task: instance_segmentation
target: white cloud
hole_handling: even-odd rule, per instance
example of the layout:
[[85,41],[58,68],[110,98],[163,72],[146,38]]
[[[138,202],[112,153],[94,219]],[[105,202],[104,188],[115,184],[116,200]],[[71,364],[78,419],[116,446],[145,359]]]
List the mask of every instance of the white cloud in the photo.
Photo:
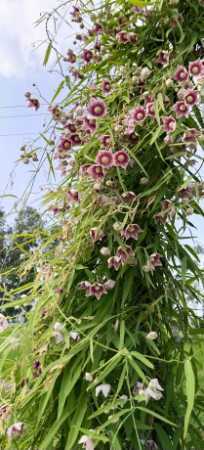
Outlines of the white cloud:
[[6,77],[17,76],[15,77],[23,76],[28,68],[33,68],[37,69],[42,61],[42,50],[36,52],[33,48],[33,44],[45,40],[45,28],[43,24],[40,26],[36,26],[35,23],[39,18],[40,14],[50,10],[57,5],[59,0],[0,0],[0,75]]

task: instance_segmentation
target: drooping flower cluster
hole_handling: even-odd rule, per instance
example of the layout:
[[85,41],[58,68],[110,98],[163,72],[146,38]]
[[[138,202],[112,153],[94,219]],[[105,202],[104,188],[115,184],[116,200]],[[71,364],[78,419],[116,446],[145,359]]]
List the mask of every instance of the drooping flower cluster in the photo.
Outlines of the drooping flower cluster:
[[103,282],[99,282],[91,283],[88,281],[83,281],[79,283],[79,285],[80,289],[84,290],[87,297],[93,296],[94,298],[95,296],[98,301],[104,295],[108,293],[108,291],[113,289],[115,285],[115,281],[111,279],[106,280],[108,281]]

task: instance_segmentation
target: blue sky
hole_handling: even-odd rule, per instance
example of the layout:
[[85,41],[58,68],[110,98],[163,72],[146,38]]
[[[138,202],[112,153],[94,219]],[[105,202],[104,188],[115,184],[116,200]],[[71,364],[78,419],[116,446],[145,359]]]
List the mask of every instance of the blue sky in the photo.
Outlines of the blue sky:
[[[60,4],[61,0],[0,0],[0,7],[0,130],[0,204],[8,212],[16,201],[11,197],[1,197],[5,195],[15,195],[20,199],[32,176],[32,166],[16,163],[20,154],[19,150],[22,145],[27,143],[39,133],[47,116],[47,107],[43,106],[36,112],[27,108],[24,95],[26,91],[36,92],[32,85],[36,84],[48,102],[56,89],[59,78],[56,74],[48,74],[42,64],[45,50],[47,45],[45,31],[45,25],[36,26],[36,22],[45,11],[49,11],[58,4]],[[30,200],[31,204],[38,204],[42,193],[39,188],[47,182],[46,173],[42,171],[36,183],[33,194]]]

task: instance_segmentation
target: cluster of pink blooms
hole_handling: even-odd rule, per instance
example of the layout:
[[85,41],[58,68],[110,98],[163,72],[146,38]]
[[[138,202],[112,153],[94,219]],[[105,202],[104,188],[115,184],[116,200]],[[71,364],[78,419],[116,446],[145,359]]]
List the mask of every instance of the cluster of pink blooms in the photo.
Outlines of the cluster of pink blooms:
[[96,157],[96,162],[88,167],[86,173],[92,178],[96,180],[101,179],[105,176],[105,170],[113,167],[117,167],[121,168],[126,169],[129,163],[129,158],[128,153],[124,150],[120,149],[122,150],[119,150],[114,153],[112,153],[112,151],[107,150],[103,150],[99,151]]
[[99,282],[91,283],[87,281],[83,281],[80,283],[79,284],[80,289],[84,290],[87,297],[93,296],[94,298],[95,296],[98,301],[104,295],[108,293],[109,290],[113,289],[115,285],[115,281],[111,279],[106,280],[108,281],[103,282]]
[[129,31],[118,31],[120,32],[116,33],[116,38],[119,43],[124,44],[133,43],[133,44],[137,42],[138,41],[138,37],[136,33]]
[[191,79],[195,82],[200,80],[204,80],[204,60],[196,60],[189,63],[188,69],[182,65],[178,66],[174,74],[173,78],[181,87],[177,94],[179,100],[175,104],[173,108],[177,117],[177,118],[188,117],[191,112],[192,107],[197,104],[198,104],[199,100],[199,92],[195,89]]

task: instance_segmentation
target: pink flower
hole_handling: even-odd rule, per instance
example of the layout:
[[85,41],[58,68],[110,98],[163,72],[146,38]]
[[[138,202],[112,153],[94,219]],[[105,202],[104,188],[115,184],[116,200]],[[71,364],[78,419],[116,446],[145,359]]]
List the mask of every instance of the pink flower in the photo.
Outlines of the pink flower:
[[157,267],[161,267],[162,265],[161,259],[161,255],[159,253],[155,252],[156,253],[151,254],[149,259],[150,263],[154,268]]
[[184,142],[191,143],[195,143],[200,134],[199,130],[198,130],[194,128],[190,129],[189,129],[184,133],[183,138]]
[[129,157],[127,152],[123,150],[119,150],[113,154],[113,161],[115,166],[117,167],[121,167],[125,169],[126,169],[129,163]]
[[131,203],[136,200],[137,197],[135,193],[131,191],[127,191],[127,192],[122,193],[121,198],[122,196],[123,200],[127,202],[127,203]]
[[89,63],[93,57],[93,54],[91,50],[84,49],[83,52],[82,56],[83,60],[87,63]]
[[107,114],[107,110],[105,102],[101,99],[99,98],[92,98],[87,108],[88,111],[91,116],[96,117],[102,117],[106,115]]
[[37,111],[40,107],[40,103],[38,99],[30,97],[27,100],[27,105],[29,108],[33,108]]
[[16,422],[7,429],[7,435],[10,440],[16,439],[22,435],[24,431],[24,424],[21,422]]
[[83,435],[79,441],[79,444],[83,444],[82,445],[85,450],[94,450],[95,447],[93,442],[92,439],[85,435]]
[[60,142],[59,147],[59,149],[62,149],[66,151],[71,149],[72,145],[72,144],[71,140],[65,137],[63,137]]
[[70,49],[67,51],[67,55],[65,59],[66,61],[71,63],[72,64],[76,62],[76,56],[74,52],[72,52],[74,51]]
[[164,141],[167,145],[173,143],[174,141],[173,136],[172,136],[169,134],[167,134],[164,139]]
[[102,166],[98,164],[94,164],[90,166],[89,166],[86,171],[88,175],[92,178],[96,180],[101,179],[105,176],[105,174]]
[[128,35],[128,39],[130,43],[136,43],[138,40],[138,36],[133,32],[129,32]]
[[153,102],[150,102],[146,103],[146,112],[147,116],[155,117],[155,113],[154,104]]
[[111,168],[113,165],[113,155],[111,151],[106,150],[102,150],[100,151],[99,151],[96,157],[96,163],[100,165],[105,168]]
[[178,66],[175,73],[173,78],[177,81],[180,82],[184,82],[188,80],[188,72],[186,68],[184,66],[180,65],[181,66]]
[[102,86],[102,91],[105,93],[109,93],[111,90],[111,85],[110,81],[106,79],[107,80],[103,80],[102,83],[101,88]]
[[162,267],[161,256],[159,253],[156,252],[151,255],[150,255],[149,259],[147,263],[143,268],[146,272],[150,272],[154,271],[156,267]]
[[69,132],[74,133],[78,130],[77,129],[74,123],[72,122],[67,122],[64,127],[66,130],[69,130]]
[[163,118],[162,116],[163,129],[165,132],[170,133],[175,131],[176,127],[176,121],[174,117],[172,116],[164,116]]
[[186,188],[182,188],[178,190],[178,194],[180,198],[186,202],[187,202],[192,199],[193,193],[193,189],[191,185],[187,186]]
[[79,193],[77,191],[71,190],[69,192],[68,190],[67,196],[68,200],[72,203],[79,202]]
[[129,136],[133,134],[135,130],[135,120],[134,120],[129,117],[127,121],[126,122],[127,127],[125,131],[125,134]]
[[116,256],[120,258],[121,264],[124,265],[127,261],[129,258],[134,256],[134,253],[131,247],[129,246],[124,246],[126,247],[119,246],[116,253]]
[[6,330],[9,326],[8,320],[7,319],[4,315],[0,313],[0,333]]
[[159,50],[157,54],[157,58],[156,60],[157,64],[159,64],[165,67],[169,64],[169,60],[170,56],[168,51],[163,50]]
[[90,230],[90,234],[91,238],[94,243],[98,241],[101,241],[104,237],[105,236],[103,231],[97,228],[91,228]]
[[189,107],[184,101],[177,101],[174,106],[174,109],[177,117],[179,118],[184,117],[188,117],[190,112]]
[[100,299],[103,295],[107,293],[107,292],[103,284],[101,283],[95,283],[90,286],[88,296],[92,296],[96,297],[97,300],[101,300]]
[[101,24],[99,23],[95,23],[94,27],[92,31],[96,34],[99,34],[103,32],[103,28]]
[[112,139],[110,135],[102,135],[100,138],[100,140],[101,144],[105,147],[109,147],[112,143]]
[[107,261],[109,269],[110,268],[112,268],[117,271],[120,267],[121,265],[121,261],[120,257],[116,255],[117,256],[114,256],[110,257]]
[[199,95],[198,92],[192,89],[188,89],[185,94],[184,97],[184,101],[185,101],[187,105],[192,106],[193,106],[198,103],[199,99]]
[[70,139],[73,145],[80,145],[81,143],[81,139],[79,135],[75,133],[76,134],[71,134],[70,137]]
[[136,107],[131,111],[130,116],[133,122],[138,123],[143,123],[143,122],[145,119],[146,118],[146,114],[145,110],[143,106],[138,106]]
[[194,61],[189,63],[189,72],[192,76],[197,77],[198,77],[203,74],[204,70],[203,69],[203,65],[201,60],[196,60]]
[[121,31],[116,34],[116,38],[119,43],[123,43],[124,44],[129,43],[129,37],[128,32],[124,31]]
[[94,133],[97,127],[97,123],[95,118],[84,117],[84,130],[89,132]]
[[79,170],[79,173],[81,176],[88,175],[88,169],[92,166],[89,164],[85,164],[81,165],[81,166]]
[[123,231],[122,229],[121,235],[127,240],[131,238],[135,240],[137,240],[139,237],[139,235],[142,231],[139,225],[137,224],[129,224]]
[[80,289],[87,291],[90,289],[91,285],[91,283],[87,281],[83,281],[78,284],[78,285]]

